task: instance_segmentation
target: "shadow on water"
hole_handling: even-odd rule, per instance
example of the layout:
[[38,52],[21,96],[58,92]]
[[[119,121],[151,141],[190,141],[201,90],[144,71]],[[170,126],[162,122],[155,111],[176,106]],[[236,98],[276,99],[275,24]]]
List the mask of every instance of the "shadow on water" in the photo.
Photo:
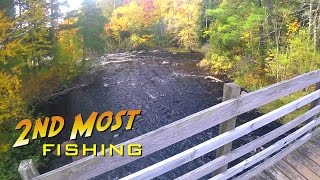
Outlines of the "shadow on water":
[[[84,120],[94,111],[101,113],[107,111],[117,112],[124,109],[142,109],[142,115],[135,121],[133,130],[129,131],[121,130],[111,133],[109,131],[102,133],[94,132],[92,137],[88,138],[77,138],[77,144],[117,144],[159,128],[165,125],[217,104],[221,102],[223,83],[209,81],[204,78],[209,73],[196,67],[196,63],[202,58],[202,55],[197,53],[175,54],[158,51],[142,51],[137,52],[110,54],[106,55],[100,58],[95,62],[94,67],[99,70],[99,74],[93,84],[80,90],[74,91],[62,97],[57,98],[50,103],[43,105],[37,110],[49,116],[55,115],[59,115],[65,118],[66,124],[62,134],[50,140],[56,143],[62,143],[69,139],[71,127],[75,116],[81,113]],[[117,179],[130,174],[192,147],[217,135],[217,126],[200,133],[158,152],[104,174],[98,176],[92,179]],[[210,153],[172,171],[158,177],[157,179],[172,179],[181,175],[214,159],[214,154]],[[48,171],[72,162],[71,158],[64,157],[58,158],[51,157],[49,162],[50,164],[45,171]],[[235,147],[243,144],[271,129],[271,127],[265,126],[265,128],[247,136],[235,143]],[[240,116],[238,121],[240,124],[257,117],[261,115],[258,111],[253,111]],[[278,126],[276,123],[269,126]]]

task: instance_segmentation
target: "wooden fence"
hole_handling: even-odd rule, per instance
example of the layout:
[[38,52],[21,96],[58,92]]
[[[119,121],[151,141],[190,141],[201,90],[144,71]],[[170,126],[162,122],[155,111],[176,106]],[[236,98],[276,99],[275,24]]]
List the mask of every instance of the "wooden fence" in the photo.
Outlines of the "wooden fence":
[[[56,179],[86,179],[94,177],[153,153],[201,132],[215,126],[220,125],[219,135],[194,147],[148,167],[121,179],[151,179],[176,168],[208,153],[216,150],[218,157],[206,164],[178,178],[179,179],[197,179],[213,172],[216,172],[212,179],[227,179],[232,177],[238,179],[247,179],[273,164],[309,140],[319,132],[318,126],[320,122],[316,117],[320,110],[319,100],[320,96],[320,71],[313,71],[250,93],[240,94],[239,87],[233,84],[229,84],[225,85],[224,102],[189,116],[143,135],[127,141],[121,144],[140,143],[143,148],[143,156],[139,157],[122,157],[118,156],[110,157],[96,156],[89,156],[49,172],[40,175],[36,172],[31,160],[25,161],[21,163],[20,173],[24,178],[43,179],[53,180]],[[241,125],[235,128],[235,119],[237,116],[300,90],[302,90],[312,85],[316,85],[316,90],[309,94],[279,108]],[[289,122],[246,144],[235,149],[231,150],[231,143],[241,137],[283,117],[288,114],[311,103],[310,110]],[[230,168],[227,168],[228,163],[268,143],[286,133],[286,136],[270,146]]]

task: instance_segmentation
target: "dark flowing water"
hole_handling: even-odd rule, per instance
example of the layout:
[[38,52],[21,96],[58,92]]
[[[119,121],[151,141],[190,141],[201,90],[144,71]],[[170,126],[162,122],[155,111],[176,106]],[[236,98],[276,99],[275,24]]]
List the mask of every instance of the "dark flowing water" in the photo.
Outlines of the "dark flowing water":
[[[48,115],[59,115],[65,118],[66,126],[62,134],[56,138],[52,139],[55,143],[62,143],[69,139],[71,127],[75,116],[81,113],[85,120],[93,111],[101,113],[107,111],[117,112],[124,109],[142,109],[142,115],[137,118],[131,131],[120,130],[112,133],[109,131],[102,133],[94,132],[92,137],[88,138],[81,138],[77,139],[77,144],[110,144],[117,144],[159,128],[187,116],[217,104],[221,102],[222,91],[223,83],[208,81],[204,77],[210,73],[196,67],[196,63],[203,58],[201,54],[194,53],[176,54],[158,51],[141,51],[137,52],[109,54],[97,59],[92,69],[99,69],[98,74],[91,85],[79,90],[73,91],[61,97],[57,98],[50,103],[43,105],[38,109]],[[201,133],[139,160],[135,162],[98,176],[92,179],[117,179],[130,174],[185,150],[203,142],[217,135],[217,127],[214,127]],[[173,179],[185,173],[210,161],[214,158],[214,153],[210,153],[172,171],[158,177],[157,179]],[[72,162],[71,158],[57,158],[51,157],[48,171]],[[263,129],[244,137],[239,141],[235,143],[235,146],[248,142],[252,139],[268,131],[272,128],[268,126]],[[239,117],[238,123],[242,123],[252,119],[260,115],[257,111],[252,111]]]

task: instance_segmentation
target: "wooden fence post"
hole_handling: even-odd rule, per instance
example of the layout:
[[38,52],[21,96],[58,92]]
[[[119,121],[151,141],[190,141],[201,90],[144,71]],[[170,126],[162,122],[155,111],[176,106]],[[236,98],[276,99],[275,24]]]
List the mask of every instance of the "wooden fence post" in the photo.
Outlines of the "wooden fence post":
[[[320,104],[320,99],[317,99],[311,103],[310,109],[311,109],[315,107]],[[316,82],[315,91],[316,91],[320,89],[320,82],[318,82],[317,84]],[[315,118],[314,116],[313,120]]]
[[[240,96],[241,91],[241,87],[236,84],[232,83],[225,83],[223,89],[223,100],[221,101],[226,101],[233,98]],[[223,133],[231,130],[235,128],[236,122],[236,117],[224,122],[219,125],[219,135]],[[221,147],[216,150],[216,158],[225,154],[231,151],[232,149],[232,142],[230,143],[225,145]],[[229,165],[225,165],[214,172],[214,174],[218,174],[227,170],[228,166]]]
[[[309,110],[319,105],[320,105],[320,98],[316,99],[315,101],[311,102],[311,104]],[[311,121],[316,119],[318,116],[317,114],[315,115],[309,119],[309,120],[305,122],[305,124]],[[316,85],[315,87],[315,91],[319,90],[320,88],[320,82],[319,82],[314,85]],[[316,127],[311,130],[312,131],[313,131],[317,129],[319,127]]]
[[23,180],[29,180],[35,177],[40,175],[32,159],[29,159],[25,160],[21,161],[21,162],[18,169],[20,175]]

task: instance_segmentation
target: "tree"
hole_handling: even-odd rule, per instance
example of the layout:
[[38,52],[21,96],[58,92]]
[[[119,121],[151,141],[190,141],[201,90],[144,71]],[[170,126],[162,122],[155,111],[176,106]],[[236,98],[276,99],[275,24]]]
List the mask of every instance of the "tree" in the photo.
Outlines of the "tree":
[[[263,12],[258,5],[250,2],[236,1],[238,2],[223,1],[217,9],[208,10],[208,14],[214,18],[214,22],[212,23],[209,31],[207,32],[210,36],[211,50],[208,54],[207,58],[214,62],[218,59],[224,59],[229,61],[229,65],[221,69],[217,65],[213,70],[217,72],[230,74],[234,75],[240,71],[240,69],[244,70],[243,65],[248,64],[245,66],[257,64],[261,56],[259,49],[260,35],[260,26],[265,16]],[[224,66],[223,61],[220,65]]]
[[171,34],[175,41],[177,41],[180,46],[187,49],[191,50],[197,46],[199,38],[198,36],[199,26],[198,19],[199,21],[201,2],[200,0],[192,0],[184,1],[180,0],[176,1],[172,0],[166,0],[162,1],[158,0],[153,1],[157,10],[158,8],[162,17],[163,16],[166,26],[167,24],[166,31]]
[[144,20],[143,8],[136,3],[132,2],[128,4],[120,7],[114,10],[110,19],[110,22],[107,24],[106,29],[112,36],[113,38],[117,39],[119,46],[123,40],[127,38],[129,38],[133,35],[138,36],[142,35],[143,29],[144,29],[143,18]]
[[0,85],[0,115],[0,126],[6,120],[13,119],[19,117],[24,114],[24,104],[22,99],[20,95],[21,82],[16,75],[11,75],[7,73],[3,72],[0,72],[0,80],[1,78]]
[[14,17],[15,13],[14,5],[15,7],[15,5],[13,0],[1,0],[0,3],[0,11],[5,11],[5,15],[9,17]]
[[14,21],[9,19],[2,10],[1,12],[0,10],[0,42],[7,42],[5,43],[0,44],[0,63],[7,63],[7,58],[9,57],[13,57],[17,55],[17,52],[19,48],[20,40],[16,39],[9,41],[7,41],[8,37],[10,34],[11,30],[14,25]]
[[42,58],[47,55],[48,55],[52,47],[49,38],[49,32],[47,26],[50,20],[47,15],[46,3],[40,0],[27,0],[28,8],[23,14],[22,16],[26,17],[23,23],[28,25],[30,29],[23,37],[23,41],[25,44],[25,50],[23,54],[26,58],[29,66],[38,66],[41,62]]
[[48,15],[50,20],[49,35],[49,40],[50,40],[53,47],[52,53],[53,55],[57,44],[57,34],[59,22],[59,20],[62,16],[62,14],[60,10],[60,6],[65,5],[67,1],[61,2],[58,0],[47,0],[49,1],[47,6],[48,10]]
[[102,11],[100,7],[98,7],[95,0],[84,0],[82,5],[81,14],[80,14],[78,22],[80,35],[82,36],[83,40],[83,48],[84,56],[85,58],[86,54],[93,53],[102,53],[105,51],[104,46],[105,46],[105,42],[102,36],[104,32],[104,27],[106,22],[106,18],[102,15]]

